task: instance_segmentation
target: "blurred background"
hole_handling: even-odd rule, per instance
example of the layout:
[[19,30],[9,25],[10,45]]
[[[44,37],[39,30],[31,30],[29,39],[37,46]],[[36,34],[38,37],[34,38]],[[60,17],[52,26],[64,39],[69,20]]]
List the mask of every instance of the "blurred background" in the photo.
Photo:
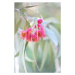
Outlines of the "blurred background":
[[[28,72],[31,73],[53,73],[57,72],[60,73],[61,71],[61,50],[60,52],[61,46],[61,3],[57,2],[54,3],[50,2],[42,3],[44,2],[39,3],[41,2],[31,2],[25,3],[27,2],[20,3],[16,3],[15,1],[14,5],[14,21],[15,19],[14,28],[15,26],[14,30],[15,34],[14,32],[14,48],[15,52],[14,50],[15,54],[14,52],[15,55],[20,49],[21,51],[21,49],[20,45],[22,41],[19,36],[19,34],[17,34],[18,28],[24,28],[24,26],[26,30],[26,28],[25,21],[22,15],[19,13],[15,11],[16,9],[23,9],[21,10],[21,12],[23,12],[26,16],[33,17],[40,17],[40,16],[44,19],[42,20],[48,21],[52,19],[55,19],[55,21],[51,22],[48,27],[51,25],[52,28],[52,26],[56,29],[52,29],[52,30],[55,34],[59,43],[57,47],[54,45],[50,39],[49,40],[47,36],[46,38],[40,40],[38,43],[34,43],[32,46],[32,42],[29,42],[26,48],[26,52],[27,56],[31,59],[34,59],[33,53],[33,49],[34,49],[34,53],[36,60],[37,64],[33,62],[28,62],[30,61],[25,60],[26,67]],[[22,72],[23,74],[24,70],[23,65],[22,66],[21,59],[20,60],[18,55],[17,57],[14,58],[15,62],[14,60],[14,70],[15,74],[17,72]],[[29,6],[35,6],[33,7],[29,8],[31,7]],[[40,72],[38,68],[39,66],[40,70]],[[25,9],[24,9],[21,8],[24,8],[25,6]],[[29,21],[28,25],[30,23]],[[20,61],[20,65],[19,63]],[[38,65],[38,67],[37,66]]]

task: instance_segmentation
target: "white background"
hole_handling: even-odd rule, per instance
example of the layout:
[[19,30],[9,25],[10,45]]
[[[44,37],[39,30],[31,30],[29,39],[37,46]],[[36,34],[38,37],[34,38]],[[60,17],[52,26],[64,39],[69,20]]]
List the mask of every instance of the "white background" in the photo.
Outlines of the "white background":
[[[58,73],[56,74],[56,73],[48,73],[50,75],[51,74],[51,75],[57,75],[60,74],[60,75],[67,75],[70,74],[70,75],[74,75],[75,74],[75,3],[74,0],[41,0],[41,2],[44,2],[45,1],[45,2],[61,2],[61,73]],[[14,73],[14,1],[16,2],[17,1],[21,2],[21,1],[28,2],[28,1],[31,1],[31,0],[6,0],[5,1],[3,0],[0,2],[0,75],[14,75],[15,74],[18,75],[18,73]],[[33,3],[35,0],[34,1],[32,0]],[[40,0],[37,1],[40,2]],[[28,74],[31,74],[31,73],[28,73]],[[35,73],[32,73],[32,74],[35,74]],[[21,74],[20,72],[19,74]],[[36,73],[37,75],[38,73]],[[43,74],[42,72],[41,74]],[[46,74],[45,72],[44,74]]]

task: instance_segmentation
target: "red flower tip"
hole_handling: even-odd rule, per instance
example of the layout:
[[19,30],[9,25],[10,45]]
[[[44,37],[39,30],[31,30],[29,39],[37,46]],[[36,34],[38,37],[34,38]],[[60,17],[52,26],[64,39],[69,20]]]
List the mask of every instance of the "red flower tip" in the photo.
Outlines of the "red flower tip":
[[42,19],[38,19],[38,24],[40,24],[44,21]]

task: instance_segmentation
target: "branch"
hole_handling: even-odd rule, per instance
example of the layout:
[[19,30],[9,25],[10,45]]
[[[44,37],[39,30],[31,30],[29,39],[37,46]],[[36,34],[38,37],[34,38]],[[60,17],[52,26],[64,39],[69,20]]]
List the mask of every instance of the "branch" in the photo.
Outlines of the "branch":
[[20,8],[19,10],[26,8],[29,8],[39,6],[45,4],[47,4],[47,2],[42,4],[32,6],[28,6]]

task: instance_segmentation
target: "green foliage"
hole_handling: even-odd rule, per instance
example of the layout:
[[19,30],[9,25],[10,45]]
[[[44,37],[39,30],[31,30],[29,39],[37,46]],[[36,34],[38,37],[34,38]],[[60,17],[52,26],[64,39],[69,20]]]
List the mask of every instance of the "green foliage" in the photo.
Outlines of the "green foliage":
[[45,42],[44,50],[43,55],[42,61],[40,69],[41,71],[45,63],[47,58],[48,52],[49,48],[48,50],[49,45],[48,42]]
[[[16,25],[15,23],[15,31],[14,29],[15,33],[19,30],[18,29],[20,26],[22,22],[22,19],[20,19]],[[15,20],[15,22],[16,22],[16,21]]]

